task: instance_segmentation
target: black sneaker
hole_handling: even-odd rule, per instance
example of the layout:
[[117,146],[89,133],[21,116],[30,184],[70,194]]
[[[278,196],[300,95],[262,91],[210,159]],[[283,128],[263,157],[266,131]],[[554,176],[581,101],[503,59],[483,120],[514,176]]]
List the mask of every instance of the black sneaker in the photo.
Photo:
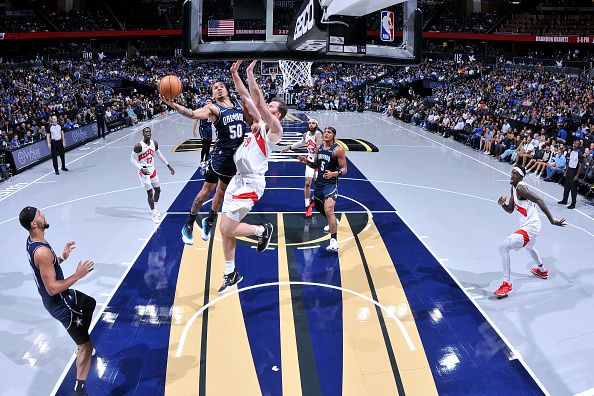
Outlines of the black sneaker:
[[221,286],[218,290],[218,294],[221,295],[229,291],[231,287],[238,283],[242,281],[243,277],[236,271],[232,273],[224,276],[223,284]]
[[65,167],[62,167],[62,170],[64,171],[68,171],[70,170]]
[[262,225],[265,229],[261,236],[258,237],[257,251],[259,252],[263,252],[269,245],[272,236],[273,230],[273,226],[270,222],[266,224]]

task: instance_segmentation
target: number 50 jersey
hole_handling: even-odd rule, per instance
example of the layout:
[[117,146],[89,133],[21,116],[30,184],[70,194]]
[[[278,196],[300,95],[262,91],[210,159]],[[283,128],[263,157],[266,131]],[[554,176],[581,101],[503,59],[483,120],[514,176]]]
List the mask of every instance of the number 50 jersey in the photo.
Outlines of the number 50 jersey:
[[217,139],[214,148],[214,152],[222,150],[226,151],[234,150],[242,144],[245,133],[248,127],[244,120],[243,113],[243,109],[240,103],[236,99],[232,99],[234,107],[229,108],[219,103],[215,102],[214,105],[218,107],[220,111],[220,114],[218,118],[214,123],[217,133]]

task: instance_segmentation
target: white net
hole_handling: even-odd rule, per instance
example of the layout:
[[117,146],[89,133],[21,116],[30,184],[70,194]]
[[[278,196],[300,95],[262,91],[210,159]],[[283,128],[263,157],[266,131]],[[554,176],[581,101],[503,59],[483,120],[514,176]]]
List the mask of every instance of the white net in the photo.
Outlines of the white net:
[[296,84],[309,87],[313,86],[313,81],[311,73],[312,62],[306,61],[279,60],[279,65],[283,78],[282,91],[287,92],[290,87]]

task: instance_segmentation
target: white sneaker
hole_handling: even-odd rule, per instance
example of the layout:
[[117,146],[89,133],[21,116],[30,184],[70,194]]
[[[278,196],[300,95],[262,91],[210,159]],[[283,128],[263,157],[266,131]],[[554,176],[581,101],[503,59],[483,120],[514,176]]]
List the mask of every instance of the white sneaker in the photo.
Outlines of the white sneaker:
[[331,237],[329,245],[326,247],[326,251],[335,253],[338,252],[339,247],[338,244],[337,240]]
[[153,212],[151,216],[154,223],[156,224],[160,223],[161,220],[159,214],[157,212]]
[[156,208],[155,207],[154,211],[159,218],[163,217],[162,216],[162,213]]

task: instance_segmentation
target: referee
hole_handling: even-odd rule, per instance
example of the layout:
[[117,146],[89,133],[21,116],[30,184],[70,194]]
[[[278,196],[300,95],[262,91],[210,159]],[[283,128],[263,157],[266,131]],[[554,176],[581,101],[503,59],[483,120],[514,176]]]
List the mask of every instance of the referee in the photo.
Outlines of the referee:
[[53,165],[56,175],[59,175],[57,156],[60,155],[61,162],[63,171],[68,171],[65,165],[64,138],[64,134],[61,126],[57,122],[57,117],[53,115],[50,119],[50,133],[47,134],[48,147],[51,151]]
[[65,278],[62,269],[61,264],[68,259],[75,246],[73,240],[67,243],[61,256],[57,256],[45,238],[45,231],[49,226],[43,213],[34,207],[27,206],[19,213],[19,222],[29,233],[26,244],[29,261],[43,305],[50,315],[61,323],[78,347],[76,362],[76,380],[73,395],[80,396],[87,395],[85,384],[90,369],[93,346],[89,336],[89,330],[93,313],[96,306],[96,299],[70,287],[85,276],[94,269],[94,263],[89,260],[80,261],[72,275]]

